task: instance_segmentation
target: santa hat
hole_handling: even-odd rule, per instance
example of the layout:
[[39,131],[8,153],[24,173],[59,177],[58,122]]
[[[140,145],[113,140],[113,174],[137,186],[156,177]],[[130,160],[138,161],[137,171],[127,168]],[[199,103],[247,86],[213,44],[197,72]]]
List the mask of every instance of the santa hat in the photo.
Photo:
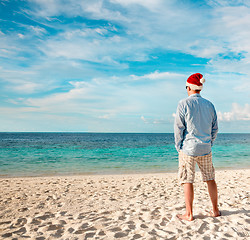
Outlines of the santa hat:
[[186,86],[190,87],[193,90],[202,90],[203,86],[203,84],[205,81],[205,79],[204,79],[202,74],[198,73],[196,73],[192,75],[187,79]]

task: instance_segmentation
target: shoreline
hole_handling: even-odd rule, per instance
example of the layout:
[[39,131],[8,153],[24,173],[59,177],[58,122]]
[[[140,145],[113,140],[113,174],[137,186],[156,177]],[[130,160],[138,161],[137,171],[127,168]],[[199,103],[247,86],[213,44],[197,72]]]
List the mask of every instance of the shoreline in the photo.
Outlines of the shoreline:
[[250,179],[250,169],[242,170],[217,170],[216,179],[218,185],[219,199],[219,206],[222,216],[217,218],[208,217],[207,213],[211,208],[206,186],[201,180],[200,172],[197,172],[195,177],[194,222],[188,222],[179,220],[176,215],[185,211],[183,188],[178,184],[177,173],[152,173],[146,174],[67,176],[16,178],[0,178],[0,185],[0,235],[1,239],[17,238],[46,239],[118,239],[190,239],[208,239],[247,239],[249,235],[249,223],[250,201],[249,189]]
[[[0,173],[0,180],[2,179],[6,179],[11,178],[9,179],[15,178],[19,179],[20,178],[41,178],[46,177],[44,178],[55,177],[61,177],[88,176],[111,176],[120,175],[124,176],[129,175],[144,175],[161,174],[178,173],[178,169],[174,169],[176,170],[162,171],[122,171],[118,173],[106,172],[108,173],[100,173],[98,172],[94,173],[90,172],[76,173],[63,174],[65,173],[59,174],[61,173],[55,174],[47,174],[35,175],[30,174],[26,175],[19,175],[17,174],[16,176],[12,175],[1,175]],[[223,167],[217,168],[215,166],[215,173],[221,171],[225,171],[244,170],[249,170],[250,166],[245,166],[243,167],[233,167],[235,168],[229,167]],[[196,168],[196,172],[200,172],[200,171],[197,165]]]

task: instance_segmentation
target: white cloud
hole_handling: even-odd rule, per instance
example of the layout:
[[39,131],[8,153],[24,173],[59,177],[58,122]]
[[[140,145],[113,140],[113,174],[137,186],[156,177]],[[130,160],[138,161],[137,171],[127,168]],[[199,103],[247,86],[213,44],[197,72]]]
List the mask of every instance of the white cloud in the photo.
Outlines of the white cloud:
[[244,5],[244,2],[241,2],[240,6],[231,6],[229,1],[227,1],[215,8],[212,16],[211,23],[211,33],[212,37],[218,39],[218,46],[223,47],[224,51],[220,51],[220,56],[215,56],[209,63],[212,68],[218,71],[233,72],[237,72],[244,73],[249,75],[250,73],[249,67],[250,57],[250,48],[248,40],[250,37],[250,30],[246,26],[250,26],[250,10],[249,6]]
[[2,79],[2,83],[4,83],[2,86],[3,89],[7,89],[9,93],[10,92],[14,92],[24,94],[30,94],[49,89],[49,84],[45,82],[40,82],[34,79],[37,73],[35,71],[29,70],[8,70],[4,68],[2,68],[0,74],[0,78]]
[[132,79],[136,80],[147,79],[156,80],[163,79],[167,80],[166,79],[176,78],[187,77],[183,74],[167,72],[160,72],[156,70],[155,72],[148,74],[142,75],[144,76],[131,75]]
[[[80,29],[76,30],[72,30],[66,31],[54,37],[44,41],[42,45],[38,48],[50,58],[55,58],[76,59],[106,64],[109,65],[114,65],[119,67],[126,68],[127,65],[119,62],[122,60],[138,60],[139,57],[143,61],[145,55],[139,53],[145,45],[143,45],[137,39],[130,45],[129,43],[130,41],[127,37],[119,36],[113,33],[113,27],[111,26],[104,28],[89,28],[83,25]],[[135,47],[139,51],[134,51]]]
[[38,35],[44,34],[48,32],[43,28],[36,26],[30,26],[30,27],[32,30],[33,31]]
[[148,122],[143,115],[142,117],[141,115],[141,119],[144,123],[148,123]]
[[43,84],[36,83],[34,82],[18,81],[18,84],[15,84],[15,86],[13,86],[11,90],[22,93],[28,94],[33,93],[39,91],[40,91],[40,90],[43,85]]
[[[41,50],[49,56],[84,59],[89,61],[106,62],[104,57],[112,59],[115,63],[121,60],[143,61],[148,60],[149,49],[160,48],[168,50],[176,50],[202,57],[211,57],[224,50],[218,43],[217,39],[210,39],[207,34],[203,30],[209,23],[201,12],[191,8],[183,3],[180,8],[175,2],[170,3],[166,1],[151,1],[133,0],[127,1],[113,0],[112,3],[120,4],[122,8],[117,8],[100,0],[90,1],[84,1],[77,3],[73,1],[69,1],[66,5],[64,1],[55,0],[40,1],[36,0],[39,7],[33,16],[56,16],[61,14],[65,14],[69,16],[80,16],[109,21],[120,26],[126,35],[118,33],[112,36],[105,36],[106,32],[112,33],[111,29],[97,28],[90,35],[90,31],[85,25],[81,31],[68,29],[63,33],[49,39],[49,40],[42,43]],[[135,9],[136,6],[143,6],[147,9]],[[137,5],[131,8],[131,4]],[[202,36],[202,40],[197,40]],[[73,25],[74,29],[77,26]]]
[[[248,6],[242,2],[238,2],[238,6],[230,1],[207,1],[213,8],[193,8],[186,2],[154,0],[156,1],[146,0],[113,0],[107,1],[98,0],[88,1],[86,0],[78,2],[71,0],[66,2],[61,0],[36,0],[31,2],[34,12],[28,12],[37,18],[41,17],[47,19],[45,17],[65,15],[68,17],[82,16],[93,19],[110,21],[123,27],[123,29],[129,36],[119,49],[128,49],[128,55],[134,51],[143,55],[142,51],[146,51],[148,47],[153,48],[159,48],[170,50],[175,50],[194,55],[199,57],[212,58],[219,54],[224,54],[230,51],[249,51],[249,46],[248,42],[249,36],[249,29],[245,27],[249,25],[250,18],[249,17],[250,12]],[[106,45],[105,40],[102,38],[102,48],[99,46],[90,45],[91,39],[88,43],[89,47],[98,48],[99,51],[106,47],[110,49],[110,44]],[[135,39],[139,40],[142,46],[140,49],[135,43]],[[97,27],[96,31],[102,31],[98,34],[103,35],[103,29]],[[146,9],[138,9],[137,6],[141,6]],[[82,44],[87,44],[83,40]],[[72,38],[71,42],[75,43]]]
[[109,114],[105,114],[97,117],[100,119],[110,119],[116,115],[112,113],[107,113]]
[[127,21],[127,19],[123,16],[122,16],[120,12],[115,10],[111,8],[108,8],[103,0],[84,0],[80,1],[70,0],[66,3],[62,0],[35,0],[31,2],[34,4],[32,10],[27,11],[28,13],[33,15],[38,18],[45,18],[50,19],[53,17],[63,15],[69,17],[81,16],[85,16],[89,17],[93,19],[101,19],[114,20],[114,21],[118,20]]
[[147,118],[146,118],[143,116],[141,116],[141,120],[146,124],[167,124],[171,121],[168,121],[162,118],[162,119]]
[[20,39],[24,39],[25,37],[23,34],[19,33],[17,34]]
[[[90,81],[69,81],[71,88],[62,92],[55,93],[40,97],[28,97],[20,99],[10,99],[8,100],[16,105],[25,106],[34,112],[52,114],[79,114],[97,119],[104,119],[108,120],[116,118],[120,116],[131,116],[132,119],[140,114],[148,114],[150,111],[150,117],[149,122],[153,124],[165,124],[166,109],[165,108],[170,99],[175,99],[176,95],[173,90],[175,87],[171,80],[154,82],[154,84],[150,83],[139,84],[133,80],[129,80],[131,76],[119,77],[114,76],[109,78],[94,78]],[[172,108],[172,105],[167,108]]]
[[233,103],[232,106],[232,108],[230,112],[223,112],[219,111],[217,114],[218,116],[218,120],[221,121],[227,121],[225,122],[234,121],[250,121],[250,105],[248,104],[244,104],[246,105],[242,106],[236,103]]
[[[239,60],[237,65],[244,73],[249,72],[248,62],[250,61],[250,48],[248,42],[250,35],[250,31],[247,27],[250,23],[250,11],[248,5],[243,2],[233,3],[230,1],[207,1],[213,7],[204,9],[191,7],[187,2],[170,1],[132,0],[125,1],[119,0],[111,0],[107,2],[101,0],[85,1],[78,2],[71,0],[66,3],[60,0],[36,0],[31,2],[36,4],[34,8],[33,17],[44,17],[66,15],[67,17],[82,16],[92,19],[105,20],[118,26],[122,29],[123,35],[118,30],[115,34],[111,28],[98,27],[93,29],[86,26],[65,25],[64,32],[50,38],[46,41],[42,42],[40,49],[49,57],[61,57],[69,59],[78,59],[119,66],[120,62],[125,60],[132,61],[145,61],[149,59],[150,49],[160,48],[166,50],[172,50],[193,55],[197,57],[213,59],[209,62],[209,67],[213,68],[220,71],[226,68],[228,72],[233,70],[227,65],[231,60],[224,61],[223,56],[227,55],[231,53],[236,54],[241,53],[245,60]],[[145,8],[137,9],[138,5]],[[54,25],[58,28],[58,22]],[[126,65],[121,65],[121,67],[126,67]]]
[[161,6],[162,0],[152,0],[154,1],[150,0],[125,0],[127,1],[121,0],[111,0],[111,2],[115,3],[119,3],[120,5],[132,7],[128,5],[140,5],[150,10],[154,10],[155,8],[159,8],[160,4]]

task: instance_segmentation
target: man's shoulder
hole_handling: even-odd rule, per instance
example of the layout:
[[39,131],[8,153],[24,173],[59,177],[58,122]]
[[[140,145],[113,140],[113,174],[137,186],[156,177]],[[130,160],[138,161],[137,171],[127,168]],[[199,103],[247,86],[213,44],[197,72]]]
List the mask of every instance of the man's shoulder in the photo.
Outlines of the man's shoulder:
[[205,98],[201,97],[201,100],[205,103],[212,106],[213,107],[214,107],[213,103],[209,100]]
[[213,107],[213,103],[209,100],[205,98],[200,95],[194,96],[194,98],[191,94],[191,96],[187,97],[189,98],[183,99],[185,103],[188,102],[198,102],[196,101],[200,102],[207,103],[205,104],[212,105]]
[[187,98],[183,99],[181,99],[178,103],[178,108],[179,110],[185,108],[185,107],[187,104]]
[[189,98],[184,98],[179,101],[179,105],[182,105],[187,103],[188,99]]
[[190,97],[189,95],[189,97],[182,99],[179,101],[178,105],[182,107],[189,104],[190,103],[196,102],[196,104],[198,99],[198,102],[202,102],[213,107],[214,107],[213,103],[209,100],[201,96],[197,97],[199,98],[195,97]]

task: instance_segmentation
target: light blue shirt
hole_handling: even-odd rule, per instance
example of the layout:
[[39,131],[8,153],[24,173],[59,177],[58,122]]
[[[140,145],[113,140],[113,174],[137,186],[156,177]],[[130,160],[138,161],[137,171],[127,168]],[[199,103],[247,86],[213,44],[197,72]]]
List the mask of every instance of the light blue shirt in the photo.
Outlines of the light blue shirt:
[[214,141],[217,135],[218,129],[217,116],[216,111],[212,103],[206,99],[202,98],[200,94],[192,94],[187,98],[180,101],[178,105],[175,120],[174,130],[175,136],[175,146],[178,152],[181,150],[187,155],[192,156],[201,156],[209,154]]

